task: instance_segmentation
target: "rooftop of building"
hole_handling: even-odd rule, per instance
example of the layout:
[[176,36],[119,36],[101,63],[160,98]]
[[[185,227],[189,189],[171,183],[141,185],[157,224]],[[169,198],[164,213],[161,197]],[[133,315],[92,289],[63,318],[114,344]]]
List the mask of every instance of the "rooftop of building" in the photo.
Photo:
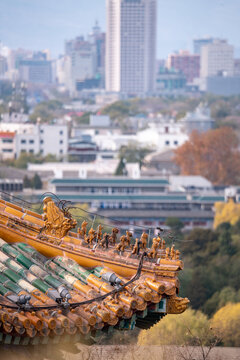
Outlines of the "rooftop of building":
[[69,179],[54,179],[50,182],[53,184],[57,184],[61,183],[68,184],[77,184],[84,183],[91,184],[89,183],[99,184],[124,183],[137,185],[138,184],[161,184],[168,185],[169,183],[167,179],[161,178],[150,178],[148,177],[136,179],[132,179],[126,176],[122,176],[120,177],[116,176],[110,178],[109,176],[107,177],[95,177],[91,178],[89,177],[86,179],[75,178]]
[[16,134],[14,133],[16,132],[7,132],[9,131],[3,132],[5,131],[0,131],[0,138],[14,138]]

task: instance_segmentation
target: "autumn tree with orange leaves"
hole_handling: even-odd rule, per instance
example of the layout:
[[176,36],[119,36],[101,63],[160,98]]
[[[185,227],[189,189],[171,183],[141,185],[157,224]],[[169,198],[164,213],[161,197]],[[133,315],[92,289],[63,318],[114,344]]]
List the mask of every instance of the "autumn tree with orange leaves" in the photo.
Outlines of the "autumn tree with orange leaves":
[[176,163],[181,169],[181,175],[200,175],[206,178],[214,184],[217,185],[228,185],[239,184],[240,178],[240,153],[238,148],[239,144],[237,136],[232,128],[224,127],[203,133],[193,131],[188,141],[183,144],[182,146],[175,150],[175,157],[174,159]]

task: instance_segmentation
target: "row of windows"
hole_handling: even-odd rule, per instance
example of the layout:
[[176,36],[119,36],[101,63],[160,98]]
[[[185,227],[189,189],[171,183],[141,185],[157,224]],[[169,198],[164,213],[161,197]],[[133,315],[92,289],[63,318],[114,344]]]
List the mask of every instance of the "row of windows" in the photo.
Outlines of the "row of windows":
[[[26,152],[33,154],[34,154],[34,149],[30,149],[27,151],[25,150],[27,149],[21,149],[21,153],[26,153]],[[61,148],[59,151],[59,154],[63,154],[63,150]],[[43,153],[43,149],[42,150],[41,148],[40,153]]]
[[[21,140],[21,144],[26,144],[27,142],[27,140],[23,139]],[[35,141],[32,139],[31,138],[28,142],[30,143],[28,144],[34,144]]]
[[[21,144],[26,144],[27,143],[27,140],[26,139],[22,139],[21,142]],[[28,141],[29,144],[34,144],[35,141],[32,139]],[[59,144],[63,144],[63,140],[59,140]],[[44,142],[44,140],[40,140],[40,143],[43,144]]]
[[13,143],[13,139],[5,138],[3,138],[2,141],[2,143]]
[[[59,135],[63,135],[64,131],[63,133],[63,130],[60,130],[59,133]],[[40,133],[42,133],[43,135],[44,131],[43,128],[42,130],[41,128]]]
[[[168,140],[166,140],[165,143],[165,145],[169,146],[170,145],[170,141]],[[174,145],[178,145],[178,141],[176,140],[174,141],[173,142]]]
[[10,153],[13,152],[13,149],[2,149],[2,152],[8,153],[6,152]]
[[22,183],[3,183],[1,184],[0,185],[0,190],[7,191],[22,191],[23,187]]

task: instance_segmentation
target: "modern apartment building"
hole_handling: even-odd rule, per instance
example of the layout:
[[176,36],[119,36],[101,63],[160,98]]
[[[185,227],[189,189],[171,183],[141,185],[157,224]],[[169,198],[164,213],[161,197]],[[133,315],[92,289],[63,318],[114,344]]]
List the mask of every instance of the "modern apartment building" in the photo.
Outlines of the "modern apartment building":
[[106,91],[120,92],[135,95],[150,93],[154,90],[155,81],[156,49],[156,22],[157,0],[106,0],[107,18],[106,49]]
[[201,69],[200,73],[201,77],[205,78],[225,74],[228,76],[233,76],[234,72],[234,48],[232,45],[228,44],[226,40],[220,39],[214,39],[212,43],[202,46],[201,51],[201,64],[200,62]]
[[194,78],[198,78],[199,77],[200,69],[200,56],[196,54],[191,54],[187,51],[180,50],[180,52],[178,53],[168,55],[167,64],[168,69],[175,69],[181,71],[186,77],[187,82],[192,82]]

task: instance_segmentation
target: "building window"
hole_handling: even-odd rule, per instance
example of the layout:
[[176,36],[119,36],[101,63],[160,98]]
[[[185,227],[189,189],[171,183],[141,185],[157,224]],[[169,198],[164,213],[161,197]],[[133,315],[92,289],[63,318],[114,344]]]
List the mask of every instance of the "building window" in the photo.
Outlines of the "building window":
[[2,149],[3,152],[9,152],[7,153],[13,152],[13,149]]
[[176,139],[174,142],[174,145],[178,145],[178,141]]
[[63,140],[60,140],[59,143],[62,144],[63,144]]
[[34,149],[30,149],[29,152],[29,153],[33,154],[34,153]]
[[59,132],[60,135],[63,135],[63,131],[61,129]]
[[26,153],[26,151],[27,150],[23,149],[22,148],[21,153]]
[[32,139],[28,141],[30,142],[28,143],[33,144],[34,142],[34,140]]
[[44,140],[40,140],[40,144],[43,144],[44,142]]
[[42,129],[41,128],[40,133],[44,133],[44,130]]
[[21,141],[21,144],[25,144],[26,142],[25,138],[24,140],[23,138]]
[[61,155],[63,152],[63,150],[61,148],[59,152],[60,152]]
[[165,146],[166,144],[168,146],[170,143],[167,139],[165,142]]
[[13,139],[8,139],[4,138],[6,139],[2,139],[2,143],[13,143]]

